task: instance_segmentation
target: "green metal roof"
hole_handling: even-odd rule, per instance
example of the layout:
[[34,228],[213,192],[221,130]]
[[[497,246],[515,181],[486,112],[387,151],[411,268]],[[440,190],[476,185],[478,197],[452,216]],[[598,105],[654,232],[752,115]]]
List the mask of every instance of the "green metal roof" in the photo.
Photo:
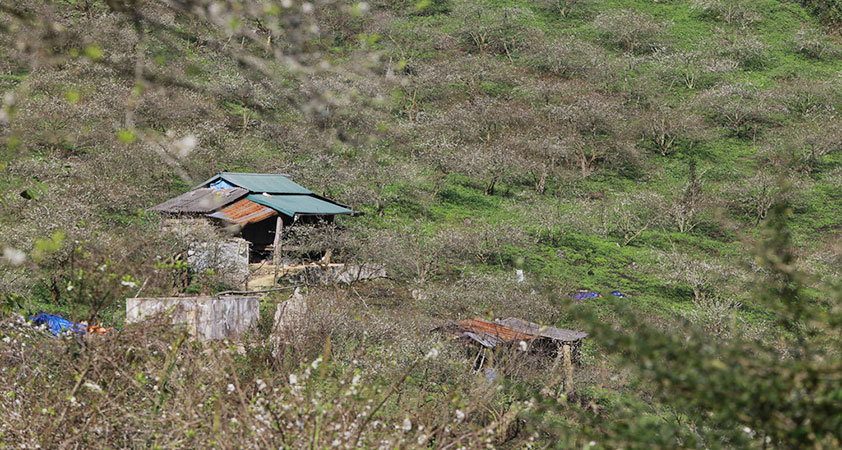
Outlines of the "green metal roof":
[[250,194],[246,198],[253,202],[266,206],[289,216],[293,216],[297,214],[329,215],[348,214],[353,214],[352,210],[346,208],[310,195],[276,195]]
[[231,184],[257,193],[284,194],[313,194],[311,191],[281,175],[277,174],[234,173],[227,172],[223,172],[216,175],[205,182],[200,186],[206,186],[215,181],[221,178]]

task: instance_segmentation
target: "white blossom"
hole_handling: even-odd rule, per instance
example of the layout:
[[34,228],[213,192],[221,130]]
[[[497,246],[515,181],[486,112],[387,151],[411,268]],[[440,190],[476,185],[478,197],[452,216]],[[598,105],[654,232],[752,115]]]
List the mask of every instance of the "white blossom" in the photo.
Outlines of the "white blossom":
[[2,260],[7,263],[13,266],[18,266],[24,263],[26,258],[26,254],[22,251],[12,247],[6,247],[3,252]]

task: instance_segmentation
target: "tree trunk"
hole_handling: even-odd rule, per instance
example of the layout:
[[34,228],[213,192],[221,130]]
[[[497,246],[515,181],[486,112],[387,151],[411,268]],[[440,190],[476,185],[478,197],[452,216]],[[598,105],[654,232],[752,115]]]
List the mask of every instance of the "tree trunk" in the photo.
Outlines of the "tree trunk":
[[494,193],[494,189],[497,181],[497,177],[495,176],[494,175],[486,187],[484,193],[486,195],[493,195]]

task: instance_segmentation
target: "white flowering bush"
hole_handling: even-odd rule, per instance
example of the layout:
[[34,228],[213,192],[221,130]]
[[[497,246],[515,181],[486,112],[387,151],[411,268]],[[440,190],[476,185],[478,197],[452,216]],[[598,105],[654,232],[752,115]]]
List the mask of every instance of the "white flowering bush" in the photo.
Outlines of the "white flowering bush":
[[[432,346],[397,368],[373,371],[366,355],[348,361],[339,339],[333,352],[328,339],[321,355],[308,362],[284,364],[280,370],[272,370],[271,366],[255,367],[255,361],[222,344],[201,345],[190,341],[182,331],[161,325],[133,327],[105,336],[56,340],[34,330],[25,333],[25,321],[0,323],[0,368],[0,405],[5,413],[0,429],[3,442],[48,449],[62,442],[97,447],[104,442],[121,448],[142,441],[161,447],[197,446],[212,442],[222,446],[268,447],[285,444],[294,448],[387,448],[453,444],[476,448],[529,438],[524,434],[511,434],[516,415],[529,409],[528,403],[500,395],[502,384],[474,381],[448,385],[461,387],[456,391],[447,390],[435,374],[443,367],[458,363],[465,371],[467,363],[456,354]],[[30,359],[42,362],[36,365],[21,363]]]

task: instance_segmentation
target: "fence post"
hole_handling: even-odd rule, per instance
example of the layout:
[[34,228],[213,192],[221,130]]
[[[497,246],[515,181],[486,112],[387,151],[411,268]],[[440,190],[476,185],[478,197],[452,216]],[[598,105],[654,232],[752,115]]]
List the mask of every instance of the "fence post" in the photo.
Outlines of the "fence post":
[[564,383],[564,394],[567,395],[572,391],[573,383],[573,371],[571,355],[571,350],[570,345],[564,344],[562,348],[563,354],[563,361]]

